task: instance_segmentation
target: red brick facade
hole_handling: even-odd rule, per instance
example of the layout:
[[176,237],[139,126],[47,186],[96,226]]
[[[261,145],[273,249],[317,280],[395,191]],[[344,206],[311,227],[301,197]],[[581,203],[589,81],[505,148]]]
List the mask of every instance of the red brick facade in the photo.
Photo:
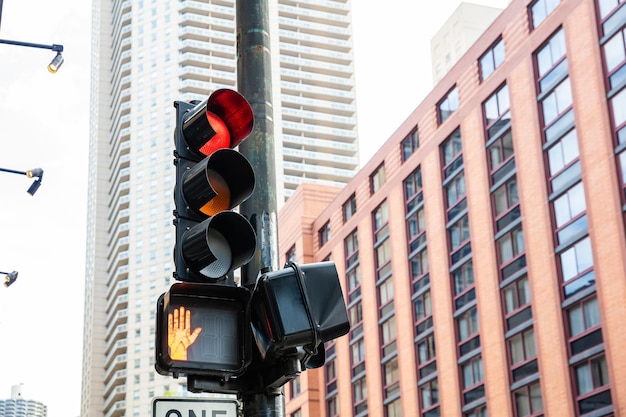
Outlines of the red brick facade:
[[[515,416],[626,416],[626,333],[621,327],[626,314],[626,245],[624,219],[626,120],[620,108],[626,99],[626,43],[626,3],[615,0],[563,0],[559,2],[514,0],[493,24],[344,189],[303,184],[281,211],[279,229],[281,263],[290,249],[299,262],[335,261],[353,319],[352,333],[328,345],[328,368],[301,374],[299,394],[286,387],[287,416]],[[491,73],[481,59],[495,50],[501,40],[506,54]],[[385,174],[379,188],[372,191],[372,176],[383,165]],[[420,146],[402,147],[416,128]],[[346,220],[344,206],[353,197],[357,210]],[[331,229],[320,243],[318,231]],[[458,92],[458,106],[454,105],[453,92]],[[359,245],[346,241],[356,235]],[[447,96],[453,105],[440,105]]]

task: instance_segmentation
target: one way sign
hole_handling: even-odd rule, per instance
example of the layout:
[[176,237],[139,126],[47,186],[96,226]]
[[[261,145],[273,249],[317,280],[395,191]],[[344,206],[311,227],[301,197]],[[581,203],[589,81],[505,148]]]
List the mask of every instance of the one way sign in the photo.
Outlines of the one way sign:
[[154,398],[152,402],[153,417],[237,417],[237,399],[230,400],[226,399],[222,400],[218,400],[201,398],[179,398],[166,397],[162,398]]

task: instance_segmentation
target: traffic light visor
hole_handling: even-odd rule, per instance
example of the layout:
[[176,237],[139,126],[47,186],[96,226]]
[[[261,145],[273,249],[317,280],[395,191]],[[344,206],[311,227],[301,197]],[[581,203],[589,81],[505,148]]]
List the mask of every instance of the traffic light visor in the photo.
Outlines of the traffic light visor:
[[253,168],[243,155],[231,149],[220,149],[199,163],[193,166],[183,174],[183,194],[187,207],[198,215],[207,216],[212,216],[221,211],[231,209],[245,201],[253,192],[255,185],[255,176]]
[[301,265],[291,263],[284,269],[267,273],[259,278],[257,290],[254,294],[257,314],[264,314],[264,318],[257,322],[259,326],[266,326],[267,334],[275,348],[282,349],[307,345],[319,346],[319,344],[346,334],[350,327],[344,299],[335,265],[332,261]]
[[184,139],[192,153],[208,156],[220,148],[234,148],[250,134],[253,128],[254,120],[252,109],[246,99],[236,91],[228,89],[221,89],[216,91],[205,101],[192,108],[184,118],[182,130]]
[[223,211],[190,228],[184,235],[179,249],[186,264],[192,272],[208,279],[216,279],[224,276],[236,268],[250,261],[254,254],[256,247],[256,235],[250,223],[241,215],[232,211]]

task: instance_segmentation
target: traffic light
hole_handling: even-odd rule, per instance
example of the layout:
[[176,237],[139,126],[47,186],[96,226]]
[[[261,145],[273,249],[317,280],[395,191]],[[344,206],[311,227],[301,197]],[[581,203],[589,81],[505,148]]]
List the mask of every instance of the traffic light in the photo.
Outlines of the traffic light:
[[227,89],[216,90],[206,101],[197,104],[182,102],[175,102],[177,121],[175,135],[175,147],[176,183],[174,192],[175,206],[176,246],[174,251],[175,265],[175,278],[182,281],[203,282],[214,282],[250,260],[256,248],[256,235],[246,218],[231,210],[250,197],[255,185],[255,177],[253,169],[245,157],[231,148],[236,146],[250,134],[253,126],[253,114],[249,103],[238,92]]
[[4,282],[5,287],[9,287],[10,286],[17,281],[18,273],[17,271],[13,271],[9,273],[3,273],[6,275],[5,280],[5,284]]
[[164,375],[203,377],[225,381],[242,374],[250,360],[249,302],[251,294],[248,289],[227,284],[225,278],[231,271],[250,261],[256,249],[256,236],[253,228],[246,218],[232,210],[251,195],[255,186],[255,176],[253,168],[245,157],[231,148],[236,146],[251,133],[253,126],[253,114],[249,103],[237,91],[222,89],[216,91],[202,103],[175,102],[176,114],[175,147],[176,184],[174,188],[176,241],[174,251],[175,271],[173,276],[184,283],[175,283],[157,300],[156,323],[156,370]]
[[350,327],[345,302],[334,262],[325,262],[301,265],[289,262],[284,269],[263,274],[258,279],[252,298],[252,323],[253,333],[262,356],[267,360],[271,361],[286,355],[299,354],[302,364],[309,368],[320,367],[324,362],[324,342],[331,340],[348,333]]
[[228,380],[233,376],[241,375],[245,370],[250,357],[249,312],[250,293],[246,288],[215,284],[177,283],[172,285],[168,292],[160,296],[157,305],[156,357],[155,368],[161,375],[195,375],[210,376]]

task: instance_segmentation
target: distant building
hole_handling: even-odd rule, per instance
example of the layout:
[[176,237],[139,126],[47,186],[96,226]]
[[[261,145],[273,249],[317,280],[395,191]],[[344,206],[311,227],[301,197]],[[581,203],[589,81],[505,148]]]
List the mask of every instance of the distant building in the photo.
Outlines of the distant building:
[[47,417],[47,408],[43,403],[36,401],[24,399],[22,395],[22,385],[12,386],[11,394],[11,398],[6,400],[0,400],[0,417]]
[[437,84],[467,51],[504,9],[469,3],[461,2],[457,8],[431,40],[431,52],[433,83]]
[[[92,51],[89,177],[81,413],[85,417],[137,417],[151,414],[151,398],[167,392],[177,393],[184,388],[178,380],[157,374],[154,367],[155,306],[158,297],[172,282],[172,258],[175,236],[172,220],[174,177],[173,159],[175,116],[174,101],[203,100],[218,88],[236,88],[237,66],[235,0],[94,0],[92,19]],[[341,186],[350,180],[359,167],[354,69],[353,61],[351,0],[268,0],[272,52],[274,137],[276,146],[277,194],[288,198],[301,182]]]
[[514,0],[476,41],[349,184],[340,189],[308,184],[296,190],[279,214],[280,262],[290,258],[302,263],[334,260],[342,282],[352,328],[349,335],[327,344],[325,367],[304,373],[285,388],[287,416],[482,417],[582,417],[623,416],[626,409],[626,367],[624,319],[626,315],[626,6],[625,0]]

